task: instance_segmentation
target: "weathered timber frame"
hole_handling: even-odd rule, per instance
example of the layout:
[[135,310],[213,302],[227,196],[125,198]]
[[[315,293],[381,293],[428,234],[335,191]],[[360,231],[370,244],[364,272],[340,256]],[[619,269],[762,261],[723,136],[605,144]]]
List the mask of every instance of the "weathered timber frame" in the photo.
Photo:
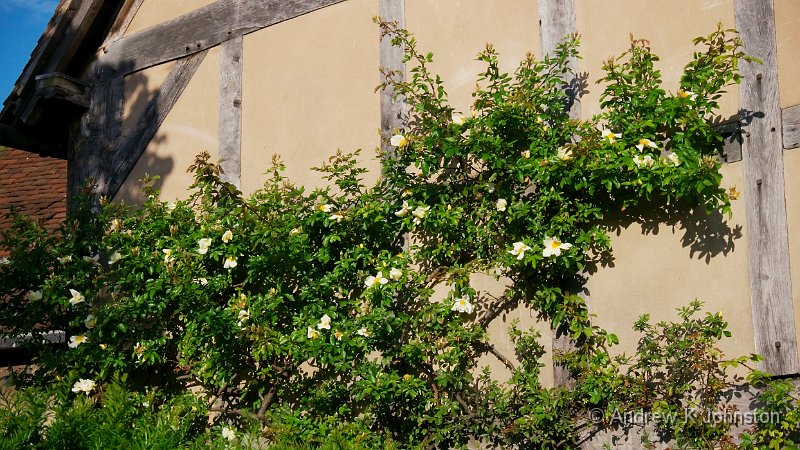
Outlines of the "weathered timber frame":
[[735,0],[736,27],[742,39],[745,53],[761,60],[763,64],[743,63],[741,67],[740,107],[744,133],[743,143],[744,189],[747,215],[749,263],[749,270],[755,350],[766,358],[761,365],[762,370],[777,375],[787,375],[800,373],[796,338],[790,269],[788,231],[783,160],[782,121],[778,86],[777,53],[773,0]]
[[[0,116],[0,144],[69,158],[69,195],[73,199],[79,186],[90,177],[96,181],[99,195],[116,195],[210,50],[220,45],[219,148],[225,179],[239,187],[241,175],[243,40],[244,35],[346,0],[220,0],[137,33],[125,34],[144,0],[62,0]],[[749,275],[756,351],[767,358],[760,368],[777,375],[800,374],[794,319],[782,151],[800,147],[800,104],[780,110],[773,0],[735,0],[736,25],[748,54],[760,59],[764,64],[741,64],[743,82],[740,88],[741,121],[720,128],[728,138],[722,155],[725,162],[743,161],[749,245]],[[122,136],[124,76],[174,60],[174,67],[127,138]],[[542,53],[550,54],[565,37],[577,31],[575,0],[538,0]],[[382,149],[391,156],[390,134],[404,130],[408,119],[407,104],[389,88],[380,93]],[[54,104],[73,115],[68,146],[36,133],[51,123],[54,116],[44,114]],[[380,44],[380,65],[405,80],[404,52],[384,38]],[[377,0],[381,18],[405,26],[405,0]],[[573,99],[567,106],[571,117],[580,118],[579,80],[567,80]],[[569,351],[573,345],[566,334],[557,330],[553,343],[554,351]],[[90,55],[97,49],[93,62],[82,66],[83,73],[67,73],[76,58],[83,61],[88,49]],[[569,374],[555,364],[555,384],[570,384]],[[108,27],[100,42],[90,39],[93,27]],[[569,61],[576,73],[577,61]]]
[[242,94],[243,84],[243,37],[240,35],[221,44],[220,102],[219,117],[219,156],[221,160],[222,180],[234,184],[237,188],[241,188],[241,157],[242,111],[241,107],[243,98]]
[[800,147],[800,105],[793,106],[783,109],[782,114],[782,122],[783,144],[784,149],[794,149]]
[[[209,48],[221,46],[219,124],[220,155],[224,180],[240,187],[241,169],[241,120],[243,64],[243,35],[345,0],[221,0],[166,22],[127,36],[123,36],[143,0],[129,0],[123,6],[95,61],[88,72],[92,80],[93,92],[90,108],[81,120],[79,137],[73,139],[69,161],[80,161],[80,164],[70,164],[69,175],[70,194],[75,194],[82,183],[90,178],[95,181],[97,194],[109,197],[115,196],[202,62]],[[175,60],[175,65],[129,137],[123,141],[120,137],[124,94],[121,88],[125,75]]]
[[[568,37],[577,33],[576,14],[574,0],[539,0],[538,5],[539,23],[542,55],[552,55],[560,44]],[[554,355],[575,350],[575,342],[571,339],[568,327],[562,326],[556,328],[553,332],[552,347]],[[568,87],[569,103],[565,105],[571,118],[577,119],[581,116],[578,80],[574,79],[564,80]],[[570,386],[574,381],[569,371],[564,365],[554,361],[553,366],[554,386]],[[578,71],[578,64],[576,58],[570,58],[567,64],[575,75]],[[584,279],[587,274],[583,274]]]
[[106,45],[95,64],[95,72],[100,79],[104,79],[122,76],[214,47],[227,41],[345,0],[219,0],[208,5],[171,20],[119,39]]
[[[406,102],[402,97],[395,98],[395,92],[391,85],[380,91],[381,151],[389,156],[394,149],[388,143],[393,132],[401,131],[405,128],[408,117]],[[403,61],[404,55],[404,49],[392,45],[391,38],[387,36],[380,41],[380,65],[383,70],[393,72],[396,80],[405,80],[406,69]],[[381,19],[390,22],[396,22],[399,27],[405,28],[405,0],[379,0],[379,15]],[[386,81],[385,75],[381,74],[381,83]]]

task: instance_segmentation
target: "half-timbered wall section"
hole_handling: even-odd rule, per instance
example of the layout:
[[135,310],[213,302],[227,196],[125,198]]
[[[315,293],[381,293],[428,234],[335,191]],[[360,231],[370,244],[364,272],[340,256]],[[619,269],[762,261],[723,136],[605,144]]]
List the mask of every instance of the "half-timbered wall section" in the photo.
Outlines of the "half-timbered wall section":
[[[375,149],[386,145],[382,139],[404,126],[407,113],[403,100],[372,89],[380,83],[379,66],[405,71],[401,53],[381,39],[371,17],[378,15],[403,24],[417,36],[420,48],[435,53],[432,69],[442,75],[453,106],[467,113],[480,64],[473,58],[490,41],[501,55],[501,68],[511,71],[529,50],[538,56],[553,50],[567,33],[581,34],[583,59],[571,62],[581,75],[571,83],[582,95],[570,106],[573,117],[589,117],[599,112],[600,69],[604,60],[627,49],[630,35],[647,40],[658,55],[666,89],[675,93],[682,68],[692,56],[691,38],[712,32],[718,23],[740,30],[746,51],[764,64],[742,64],[743,82],[724,95],[719,120],[733,135],[724,151],[724,185],[744,192],[730,219],[691,212],[656,219],[649,210],[607,219],[614,224],[614,263],[589,270],[585,290],[590,307],[600,324],[621,334],[621,351],[630,351],[637,341],[629,327],[641,313],[650,313],[656,320],[673,318],[675,308],[697,297],[705,301],[707,310],[722,311],[735,335],[723,348],[729,355],[757,352],[767,356],[762,368],[777,374],[799,374],[797,325],[800,311],[800,187],[792,175],[800,172],[800,66],[800,4],[795,0],[674,0],[666,3],[631,0],[201,0],[63,0],[47,32],[58,39],[44,37],[0,117],[0,144],[34,146],[70,159],[70,186],[94,177],[101,194],[130,202],[139,201],[138,182],[145,174],[159,175],[163,198],[184,197],[191,178],[185,171],[196,154],[204,150],[221,159],[226,178],[247,193],[259,188],[273,153],[282,155],[291,178],[311,188],[324,184],[309,168],[320,164],[337,150],[359,149],[373,181],[380,173]],[[35,130],[58,128],[65,143],[37,140]],[[545,383],[568,382],[558,370],[544,372]],[[535,325],[531,312],[518,310],[507,316]],[[569,348],[569,341],[555,337],[554,348]],[[489,289],[494,283],[475,277]],[[61,118],[50,113],[56,104]]]

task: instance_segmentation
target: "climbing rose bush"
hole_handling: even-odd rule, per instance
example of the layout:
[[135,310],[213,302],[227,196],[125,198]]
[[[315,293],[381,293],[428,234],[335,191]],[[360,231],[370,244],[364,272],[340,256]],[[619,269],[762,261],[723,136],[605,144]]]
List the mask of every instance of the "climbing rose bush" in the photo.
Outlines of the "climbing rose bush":
[[[582,276],[611,252],[608,214],[635,208],[701,208],[729,213],[730,197],[722,185],[717,156],[723,141],[710,124],[725,86],[738,81],[739,42],[729,29],[697,40],[698,49],[677,86],[665,92],[646,41],[633,41],[628,51],[605,64],[603,114],[583,121],[568,117],[569,58],[577,57],[577,38],[568,39],[553,55],[538,60],[530,54],[511,75],[502,72],[491,45],[477,56],[484,64],[470,111],[456,111],[449,105],[442,80],[429,71],[432,55],[419,53],[414,37],[391,23],[379,22],[383,34],[405,50],[409,81],[386,69],[384,84],[409,103],[409,126],[394,132],[379,182],[367,187],[356,154],[337,154],[319,169],[331,187],[308,191],[283,177],[281,160],[274,158],[265,185],[248,197],[220,179],[220,168],[202,153],[190,169],[195,178],[189,198],[173,204],[160,201],[150,179],[143,184],[149,200],[136,208],[104,201],[97,211],[87,199],[55,237],[20,218],[4,242],[13,252],[0,268],[3,335],[33,334],[23,347],[34,355],[35,367],[12,374],[20,395],[32,395],[39,403],[17,398],[5,407],[29,411],[43,402],[68,419],[140,423],[158,416],[181,432],[164,437],[190,445],[362,448],[450,448],[478,440],[505,448],[576,447],[587,429],[603,429],[614,410],[673,409],[692,400],[701,408],[715,409],[730,381],[716,344],[728,332],[721,316],[699,316],[699,303],[682,310],[679,323],[651,325],[645,317],[636,328],[648,333],[635,356],[611,356],[617,336],[594,325],[579,291]],[[505,355],[488,336],[487,327],[503,313],[521,307],[534,311],[545,323],[572,336],[574,350],[555,357],[573,377],[572,387],[545,387],[540,379],[545,348],[537,331],[512,322],[505,336],[514,349]],[[730,426],[665,423],[657,429],[686,446],[730,442]],[[20,415],[0,415],[0,433],[35,428],[38,442],[53,442],[43,421],[15,422]],[[473,274],[487,274],[500,280],[496,291],[483,291],[473,286]],[[65,331],[67,345],[43,345],[36,337],[55,330]],[[110,398],[132,411],[123,417],[100,416]],[[510,376],[502,378],[477,361],[484,356],[496,358]],[[700,365],[677,365],[689,346]],[[54,383],[62,390],[59,396],[30,394]],[[747,437],[754,447],[769,439],[756,430]],[[176,418],[168,411],[187,404],[193,413]],[[664,370],[681,376],[653,377],[653,370]],[[732,359],[727,365],[745,364],[756,357]]]

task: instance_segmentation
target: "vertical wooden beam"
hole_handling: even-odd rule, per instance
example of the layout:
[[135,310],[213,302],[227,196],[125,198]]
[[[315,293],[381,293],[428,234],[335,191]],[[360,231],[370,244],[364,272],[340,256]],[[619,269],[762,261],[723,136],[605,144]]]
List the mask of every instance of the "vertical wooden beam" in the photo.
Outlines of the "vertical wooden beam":
[[[400,97],[394,98],[395,93],[393,87],[387,87],[380,92],[381,132],[381,151],[388,156],[394,149],[389,144],[389,139],[395,131],[404,129],[407,121],[407,107],[404,99]],[[384,37],[380,43],[380,66],[385,69],[393,71],[405,79],[406,70],[403,60],[403,49],[392,45],[390,37]],[[405,15],[404,0],[379,0],[379,15],[384,21],[397,23],[400,28],[405,27]],[[381,83],[386,80],[381,74]]]
[[[539,0],[538,5],[539,11],[540,36],[543,55],[552,55],[559,44],[563,42],[567,36],[575,34],[577,30],[574,0]],[[570,102],[567,106],[571,118],[580,119],[579,87],[577,79],[564,80],[568,83],[568,91]],[[578,70],[578,63],[576,58],[569,58],[569,67],[576,74]]]
[[243,37],[240,35],[221,44],[221,64],[219,110],[219,154],[223,171],[222,180],[231,183],[240,189],[241,173],[241,119],[243,59]]
[[743,145],[744,187],[747,215],[749,263],[749,277],[756,352],[767,358],[759,368],[775,375],[796,374],[800,372],[795,329],[790,271],[787,217],[786,213],[780,102],[778,88],[777,55],[773,0],[735,0],[736,27],[744,44],[744,53],[761,60],[763,64],[744,63],[740,66],[742,77],[740,96],[744,132]]
[[[74,149],[69,156],[68,165],[68,198],[73,199],[83,185],[89,181],[93,182],[95,191],[98,196],[107,195],[110,178],[109,172],[112,156],[116,150],[121,136],[124,94],[124,80],[120,78],[97,83],[92,87],[90,107],[81,118],[78,127],[78,135],[73,144]],[[75,205],[67,205],[71,208]]]
[[[573,0],[539,0],[538,5],[541,45],[542,55],[552,55],[558,46],[570,35],[576,33],[576,18]],[[553,353],[569,352],[575,349],[575,344],[571,339],[568,327],[560,326],[555,329],[552,343]],[[565,106],[568,110],[570,118],[580,118],[580,105],[578,97],[577,79],[564,80],[567,84],[567,92],[569,96],[569,103]],[[564,387],[572,385],[574,381],[569,372],[562,364],[553,363],[554,386]],[[577,73],[577,60],[570,58],[569,65],[573,72]],[[575,286],[575,290],[582,290],[582,286]]]

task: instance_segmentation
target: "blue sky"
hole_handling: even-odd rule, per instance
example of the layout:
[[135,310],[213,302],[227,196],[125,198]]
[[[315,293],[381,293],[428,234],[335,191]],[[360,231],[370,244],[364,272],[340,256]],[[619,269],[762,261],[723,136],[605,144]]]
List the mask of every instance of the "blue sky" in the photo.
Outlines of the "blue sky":
[[0,0],[0,104],[8,97],[16,80],[21,73],[31,53],[44,30],[58,3],[58,0]]

